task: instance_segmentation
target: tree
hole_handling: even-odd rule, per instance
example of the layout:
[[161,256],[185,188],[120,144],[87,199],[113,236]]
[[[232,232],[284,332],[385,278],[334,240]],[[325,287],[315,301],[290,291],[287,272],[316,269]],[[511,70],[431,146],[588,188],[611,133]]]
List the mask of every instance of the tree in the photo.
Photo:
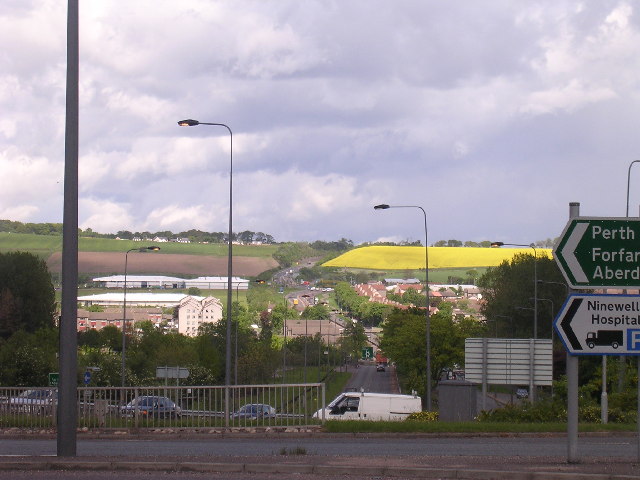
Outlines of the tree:
[[[383,326],[383,334],[380,346],[387,356],[396,362],[403,387],[407,390],[416,390],[422,394],[426,391],[425,384],[426,358],[426,324],[424,312],[417,309],[411,309],[407,311],[396,310],[390,314]],[[445,303],[439,312],[430,316],[431,332],[431,381],[434,385],[445,371],[464,364],[464,340],[469,337],[481,336],[485,329],[484,325],[475,319],[469,318],[454,321],[451,304]]]
[[519,254],[495,267],[491,267],[478,281],[478,285],[483,291],[484,302],[482,306],[482,312],[488,320],[496,323],[499,336],[517,338],[530,338],[533,334],[534,267],[537,271],[537,279],[541,280],[538,284],[537,293],[538,301],[538,338],[551,338],[552,320],[565,300],[567,292],[563,278],[555,262],[547,257],[534,258],[533,254]]
[[361,323],[354,321],[345,321],[343,334],[339,341],[342,350],[354,360],[359,358],[361,350],[366,346],[368,340],[364,328]]
[[301,315],[301,318],[308,319],[330,319],[330,312],[327,306],[323,305],[312,305],[305,308]]
[[45,386],[48,382],[48,373],[57,371],[58,336],[53,329],[44,329],[31,333],[21,330],[12,335],[7,341],[0,344],[0,363],[2,367],[0,371],[0,384],[6,386]]
[[201,296],[202,292],[200,288],[196,287],[190,287],[187,292],[189,294],[187,295],[196,296]]
[[45,262],[33,254],[24,252],[10,252],[4,254],[0,253],[0,337],[7,338],[17,331],[22,330],[33,332],[42,328],[52,328],[54,324],[55,302],[55,295],[49,272]]

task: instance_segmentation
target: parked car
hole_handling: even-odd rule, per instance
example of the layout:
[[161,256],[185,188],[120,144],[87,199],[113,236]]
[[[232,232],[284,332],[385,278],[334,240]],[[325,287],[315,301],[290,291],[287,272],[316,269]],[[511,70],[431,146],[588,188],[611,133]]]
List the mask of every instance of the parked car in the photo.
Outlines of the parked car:
[[31,389],[21,392],[18,396],[9,398],[9,404],[11,409],[16,411],[34,413],[45,413],[57,403],[57,389],[46,389]]
[[525,388],[518,388],[516,391],[516,397],[519,399],[524,399],[528,398],[528,390]]
[[376,369],[377,372],[385,372],[385,368],[384,364],[377,364]]
[[121,415],[126,416],[133,416],[137,413],[143,417],[162,418],[177,418],[181,416],[181,408],[168,398],[161,396],[138,396],[126,405],[121,408]]
[[233,419],[241,419],[254,420],[266,418],[276,418],[276,412],[275,408],[269,405],[265,404],[246,404],[233,414]]

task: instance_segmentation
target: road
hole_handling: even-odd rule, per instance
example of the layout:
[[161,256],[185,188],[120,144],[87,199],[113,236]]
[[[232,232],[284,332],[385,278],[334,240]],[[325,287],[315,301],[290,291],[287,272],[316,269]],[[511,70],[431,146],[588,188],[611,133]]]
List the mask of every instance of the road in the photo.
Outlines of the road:
[[[230,458],[276,456],[284,449],[302,448],[307,457],[410,457],[438,457],[443,456],[470,457],[498,456],[529,457],[559,457],[567,451],[567,442],[565,436],[541,436],[469,437],[456,435],[450,436],[389,435],[385,436],[316,434],[312,435],[296,435],[266,436],[246,435],[231,437],[213,436],[202,438],[196,435],[191,438],[137,439],[110,438],[106,439],[78,439],[77,450],[79,456],[96,457],[172,457],[226,457]],[[581,456],[592,459],[623,458],[632,459],[637,457],[637,437],[622,434],[581,438],[579,442],[579,452]],[[56,440],[40,438],[21,439],[11,438],[0,438],[0,456],[34,455],[39,456],[56,454]]]
[[391,366],[387,367],[385,372],[377,372],[374,364],[362,364],[356,369],[349,369],[353,373],[351,378],[347,384],[346,389],[353,389],[359,391],[363,387],[365,392],[376,393],[400,393],[398,386],[395,367]]

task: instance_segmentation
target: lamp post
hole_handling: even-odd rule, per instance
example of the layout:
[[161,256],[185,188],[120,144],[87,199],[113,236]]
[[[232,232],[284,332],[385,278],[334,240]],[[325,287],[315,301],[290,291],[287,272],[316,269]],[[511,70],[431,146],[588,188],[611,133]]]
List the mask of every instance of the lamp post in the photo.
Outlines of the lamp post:
[[384,210],[392,208],[416,208],[421,210],[424,218],[425,246],[425,270],[426,310],[425,314],[426,332],[426,406],[428,411],[432,411],[431,386],[431,348],[430,325],[430,306],[429,283],[428,241],[427,217],[425,211],[421,206],[413,205],[405,205],[391,206],[387,204],[382,204],[374,206],[374,210]]
[[[159,251],[161,247],[155,246],[149,246],[147,247],[133,248],[126,251],[125,256],[124,279],[123,292],[124,290],[123,301],[122,337],[121,364],[121,382],[123,389],[126,385],[125,373],[126,361],[126,306],[127,284],[128,254],[135,251],[143,253],[147,251]],[[123,398],[125,397],[124,392],[122,392]]]
[[534,339],[537,339],[537,323],[538,319],[537,298],[538,297],[537,292],[538,285],[537,276],[537,249],[533,243],[529,244],[512,244],[500,242],[492,242],[491,247],[511,246],[520,247],[528,247],[534,249],[534,300],[534,320]]
[[76,455],[78,414],[77,408],[77,317],[78,251],[78,179],[79,125],[79,0],[68,0],[66,40],[66,80],[65,145],[62,259],[62,282],[61,315],[59,327],[59,363],[60,373],[58,389],[59,398],[57,412],[57,438],[56,447],[58,456],[68,457]]
[[637,163],[640,163],[640,160],[634,160],[629,164],[628,171],[627,185],[626,206],[626,212],[625,216],[629,218],[629,202],[630,188],[630,184],[631,170],[633,165]]
[[[626,374],[626,360],[625,356],[620,356],[619,361],[618,391],[622,392]],[[640,163],[640,160],[634,160],[630,162],[628,169],[627,182],[626,207],[626,212],[625,216],[629,218],[629,207],[630,185],[631,170],[634,164]],[[603,371],[606,372],[606,356],[603,356]],[[640,355],[638,358],[638,371],[640,371]],[[640,399],[640,381],[639,384],[638,398]],[[626,289],[622,293],[628,293]],[[640,430],[640,422],[638,422],[639,426],[639,432]],[[640,450],[639,452],[639,458],[640,456]]]
[[[551,390],[551,394],[552,398],[554,397],[553,376],[553,352],[554,334],[554,330],[553,323],[555,316],[554,311],[555,313],[554,302],[550,299],[542,298],[538,298],[537,301],[545,301],[550,303],[551,307],[551,342],[552,364],[552,375]],[[602,422],[605,423],[607,422]]]
[[228,225],[229,229],[228,238],[228,272],[227,295],[226,343],[225,372],[225,409],[226,426],[229,426],[229,386],[231,382],[231,333],[232,311],[232,259],[232,237],[233,233],[232,229],[233,187],[233,133],[228,125],[220,123],[201,122],[191,119],[178,121],[178,126],[195,126],[199,125],[220,126],[228,130],[230,137],[230,157],[229,180],[229,218]]

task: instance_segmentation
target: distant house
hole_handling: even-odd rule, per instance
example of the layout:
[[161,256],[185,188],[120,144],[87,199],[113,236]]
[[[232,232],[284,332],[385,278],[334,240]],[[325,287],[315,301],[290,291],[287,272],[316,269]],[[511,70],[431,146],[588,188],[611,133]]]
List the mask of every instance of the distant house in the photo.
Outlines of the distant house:
[[141,242],[142,240],[142,238],[137,236],[134,236],[132,240],[136,242]]
[[166,237],[161,237],[157,236],[152,239],[153,242],[161,243],[165,243],[169,241]]
[[387,285],[406,284],[419,284],[421,283],[419,279],[415,278],[406,279],[390,278],[385,278],[383,282]]
[[421,284],[397,284],[393,287],[391,287],[393,292],[393,293],[403,296],[406,291],[410,290],[414,290],[419,293],[420,292],[422,292],[423,288]]
[[171,242],[180,243],[190,243],[190,241],[188,238],[180,237],[181,238],[177,238],[171,239]]
[[200,297],[188,296],[183,298],[178,307],[178,333],[190,336],[196,336],[200,326],[206,323],[218,323],[222,318],[222,303],[216,297],[208,297],[204,298]]
[[[78,309],[77,318],[77,331],[80,332],[91,330],[100,330],[107,326],[114,326],[120,330],[122,327],[123,309],[118,306],[113,308],[107,308],[102,312],[92,312],[82,309]],[[143,321],[150,321],[154,326],[159,327],[166,324],[170,329],[172,325],[172,315],[168,314],[163,314],[162,308],[156,307],[134,307],[128,309],[126,313],[127,329],[129,329],[138,322]]]

